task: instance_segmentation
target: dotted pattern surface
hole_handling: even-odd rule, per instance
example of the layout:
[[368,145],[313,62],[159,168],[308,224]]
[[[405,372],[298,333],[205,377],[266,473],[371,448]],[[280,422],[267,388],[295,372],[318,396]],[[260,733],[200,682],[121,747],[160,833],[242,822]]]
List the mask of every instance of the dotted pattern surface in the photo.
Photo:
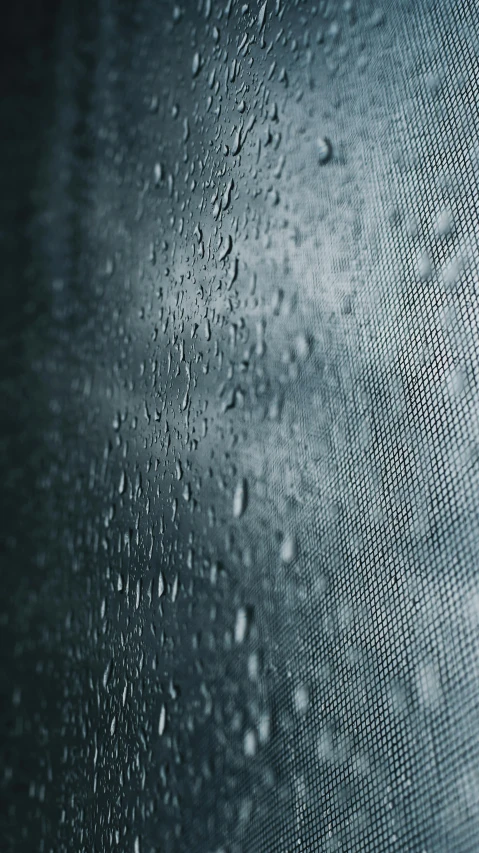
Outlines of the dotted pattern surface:
[[12,366],[4,387],[11,411],[6,439],[6,569],[0,623],[5,657],[0,721],[3,760],[1,851],[187,853],[475,853],[479,848],[479,117],[479,18],[475,3],[300,0],[245,3],[211,0],[180,4],[99,0],[98,4],[63,3],[56,22],[44,126],[18,194],[31,200],[20,231],[7,245],[6,280],[27,295],[7,340]]

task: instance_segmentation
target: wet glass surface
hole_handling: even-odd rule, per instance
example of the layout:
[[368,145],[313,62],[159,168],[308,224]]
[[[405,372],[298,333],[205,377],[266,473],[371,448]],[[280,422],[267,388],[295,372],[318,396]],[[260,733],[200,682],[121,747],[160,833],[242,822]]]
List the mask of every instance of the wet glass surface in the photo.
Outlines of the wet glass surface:
[[99,2],[12,12],[9,46],[3,54],[2,247],[4,290],[2,393],[5,411],[2,447],[5,540],[0,611],[2,662],[0,850],[233,853],[312,851],[473,853],[479,844],[478,311],[478,17],[474,2],[455,3],[287,2]]

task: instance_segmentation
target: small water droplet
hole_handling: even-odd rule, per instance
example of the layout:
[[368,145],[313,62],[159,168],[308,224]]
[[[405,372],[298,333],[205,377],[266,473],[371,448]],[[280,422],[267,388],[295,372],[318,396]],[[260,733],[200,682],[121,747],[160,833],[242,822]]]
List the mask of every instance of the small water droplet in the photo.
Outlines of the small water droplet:
[[461,275],[462,269],[462,263],[460,258],[456,257],[451,260],[445,267],[443,270],[443,276],[444,282],[448,288],[454,288],[456,285]]
[[114,661],[110,660],[107,665],[104,671],[103,678],[103,686],[106,688],[110,679],[113,667],[113,662]]
[[246,509],[248,501],[248,490],[247,481],[243,478],[237,483],[234,494],[233,503],[233,514],[234,518],[240,518],[244,513]]
[[124,495],[126,488],[126,476],[125,471],[122,471],[120,478],[120,481],[118,489],[120,495]]
[[261,715],[259,720],[258,727],[258,735],[260,743],[263,744],[269,740],[271,731],[271,717],[268,711],[264,711]]
[[310,349],[310,344],[307,337],[304,333],[300,333],[296,338],[295,344],[295,348],[297,356],[300,360],[304,360],[308,357]]
[[160,570],[158,581],[158,596],[160,599],[163,595],[165,591],[165,580],[163,575],[161,571]]
[[160,736],[162,736],[165,730],[166,726],[166,710],[165,705],[162,705],[160,712],[159,718],[158,731]]
[[328,137],[318,137],[317,142],[318,160],[321,165],[325,164],[330,161],[332,157],[333,151],[332,143]]
[[418,667],[416,683],[417,687],[418,697],[422,705],[430,709],[436,708],[440,705],[442,698],[442,691],[439,674],[435,664],[431,662],[427,662]]
[[282,543],[281,548],[280,555],[282,563],[288,564],[292,563],[295,559],[297,554],[297,546],[295,537],[291,533],[286,535]]
[[244,752],[246,756],[251,757],[255,756],[257,751],[257,739],[256,734],[253,730],[249,730],[245,733],[244,740]]
[[432,273],[432,269],[430,260],[428,255],[426,252],[422,252],[418,259],[418,272],[421,279],[425,280],[429,278]]
[[192,66],[192,73],[193,77],[196,77],[199,73],[201,66],[201,59],[200,54],[197,50],[194,55],[193,57]]
[[450,396],[454,398],[459,396],[463,393],[465,385],[465,375],[464,371],[461,367],[457,367],[452,370],[447,378],[447,389]]
[[259,675],[260,666],[259,662],[259,658],[257,652],[253,652],[248,659],[248,674],[250,679],[254,681],[258,679]]
[[452,232],[453,228],[453,220],[452,215],[449,210],[443,210],[440,214],[437,220],[436,225],[436,230],[438,235],[442,237],[448,235]]
[[296,689],[294,696],[294,705],[295,709],[298,714],[304,714],[307,710],[309,706],[309,693],[308,688],[304,685],[299,685]]
[[248,624],[248,618],[246,609],[244,607],[240,607],[237,612],[235,626],[235,642],[240,645],[245,640]]

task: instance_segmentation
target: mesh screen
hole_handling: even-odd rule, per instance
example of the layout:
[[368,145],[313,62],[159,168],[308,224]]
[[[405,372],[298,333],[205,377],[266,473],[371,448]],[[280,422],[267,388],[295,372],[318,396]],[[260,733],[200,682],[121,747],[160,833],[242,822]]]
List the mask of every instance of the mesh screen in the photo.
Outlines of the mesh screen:
[[2,851],[99,851],[230,853],[317,851],[472,853],[479,848],[478,309],[478,10],[471,2],[287,2],[123,2],[59,3],[39,25],[16,23],[25,54],[5,83],[2,228],[6,310],[3,397],[7,405],[2,447],[5,493],[2,628]]

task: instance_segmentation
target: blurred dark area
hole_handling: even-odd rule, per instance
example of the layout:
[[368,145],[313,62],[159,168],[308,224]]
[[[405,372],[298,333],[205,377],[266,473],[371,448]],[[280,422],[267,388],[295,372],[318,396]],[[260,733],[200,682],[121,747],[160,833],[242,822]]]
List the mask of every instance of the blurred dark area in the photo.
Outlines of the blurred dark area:
[[[31,375],[32,344],[40,334],[45,305],[36,275],[36,263],[31,236],[39,201],[35,193],[38,173],[53,118],[56,32],[62,4],[53,0],[21,0],[3,7],[0,32],[0,236],[1,284],[2,308],[0,312],[0,465],[3,498],[0,531],[1,552],[0,573],[2,592],[0,611],[0,765],[2,792],[8,783],[12,761],[22,770],[6,803],[4,792],[0,797],[4,802],[0,819],[0,846],[1,850],[14,849],[14,835],[18,846],[21,829],[10,811],[14,798],[27,796],[35,735],[19,732],[12,697],[18,679],[30,679],[37,663],[33,636],[31,651],[18,666],[15,657],[23,606],[27,606],[28,596],[40,582],[34,563],[34,530],[39,517],[37,496],[32,486],[36,459],[41,455],[41,442],[35,427],[39,396]],[[35,701],[32,695],[30,707],[33,711]]]
[[11,376],[20,363],[22,351],[22,338],[36,309],[36,297],[32,291],[34,259],[29,248],[29,235],[36,202],[34,190],[39,162],[52,120],[55,80],[55,39],[62,3],[23,1],[6,6],[0,37],[1,44],[0,57],[1,136],[0,189],[1,252],[2,260],[4,309],[2,313],[2,355],[2,370]]

